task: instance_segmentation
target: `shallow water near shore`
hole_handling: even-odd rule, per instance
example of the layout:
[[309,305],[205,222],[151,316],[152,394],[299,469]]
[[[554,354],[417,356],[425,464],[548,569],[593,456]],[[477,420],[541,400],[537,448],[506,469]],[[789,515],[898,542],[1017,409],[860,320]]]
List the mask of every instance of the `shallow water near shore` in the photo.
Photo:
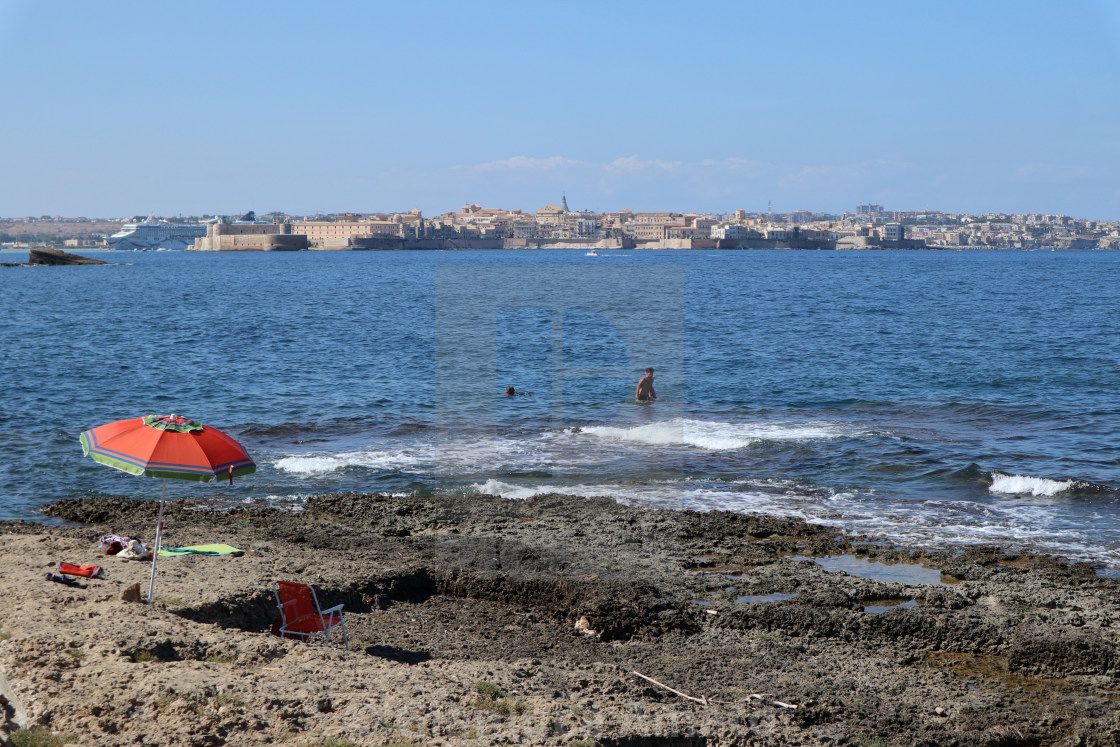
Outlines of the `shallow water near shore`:
[[828,572],[843,572],[853,576],[889,583],[943,585],[952,584],[943,573],[937,569],[927,568],[918,563],[886,563],[852,555],[839,555],[824,557],[790,556],[793,561],[812,561]]
[[[889,543],[949,548],[978,543],[1061,554],[1115,571],[1120,567],[1120,461],[1116,434],[1120,432],[1120,254],[1107,252],[623,252],[592,259],[577,252],[311,253],[282,254],[89,253],[129,264],[108,267],[6,268],[0,292],[0,351],[7,373],[0,415],[1,516],[37,519],[36,507],[58,498],[104,494],[158,497],[158,481],[134,478],[82,458],[77,435],[92,425],[153,412],[177,412],[223,429],[243,442],[258,463],[258,472],[231,486],[169,485],[169,495],[235,502],[261,498],[297,503],[313,494],[343,491],[469,495],[484,491],[517,500],[541,491],[610,496],[634,506],[768,512],[882,537]],[[658,403],[635,406],[633,385],[647,364],[657,367]],[[499,396],[511,384],[521,396]]]

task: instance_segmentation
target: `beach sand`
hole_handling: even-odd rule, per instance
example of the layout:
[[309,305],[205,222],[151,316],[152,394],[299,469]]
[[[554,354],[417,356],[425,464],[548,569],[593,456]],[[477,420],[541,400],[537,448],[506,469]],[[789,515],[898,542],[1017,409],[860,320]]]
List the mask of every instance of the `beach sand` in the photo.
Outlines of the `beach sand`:
[[[161,558],[153,606],[121,601],[121,592],[137,581],[146,592],[149,564],[97,555],[97,537],[106,532],[151,537],[156,505],[116,498],[64,501],[46,509],[74,526],[0,522],[0,687],[8,691],[0,725],[9,736],[21,728],[72,736],[81,745],[489,745],[1114,745],[1120,730],[1120,609],[1116,581],[1054,558],[1002,555],[996,548],[970,548],[955,554],[913,551],[909,555],[802,522],[756,515],[638,509],[599,499],[546,495],[519,502],[484,496],[469,499],[336,495],[313,498],[297,513],[262,506],[221,512],[183,501],[169,505],[165,545],[225,542],[248,551],[242,556]],[[344,602],[351,653],[272,636],[274,578],[311,582],[325,606]],[[854,554],[882,561],[922,561],[920,566],[889,565],[887,570],[940,569],[944,583],[882,581],[828,571],[805,557]],[[78,590],[44,580],[59,561],[104,564],[109,575]],[[736,602],[741,596],[797,594],[767,603]]]

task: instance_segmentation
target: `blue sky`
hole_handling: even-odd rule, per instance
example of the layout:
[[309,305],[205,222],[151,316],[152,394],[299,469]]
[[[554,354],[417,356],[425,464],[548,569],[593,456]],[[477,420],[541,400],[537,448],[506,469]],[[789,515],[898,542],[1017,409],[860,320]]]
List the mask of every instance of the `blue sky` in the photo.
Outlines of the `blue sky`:
[[445,211],[468,203],[533,210],[566,194],[571,208],[704,211],[805,209],[838,213],[870,200],[892,209],[1066,213],[1079,217],[1120,219],[1120,4],[1114,0],[950,2],[454,2],[0,2],[0,214],[120,215],[262,211]]

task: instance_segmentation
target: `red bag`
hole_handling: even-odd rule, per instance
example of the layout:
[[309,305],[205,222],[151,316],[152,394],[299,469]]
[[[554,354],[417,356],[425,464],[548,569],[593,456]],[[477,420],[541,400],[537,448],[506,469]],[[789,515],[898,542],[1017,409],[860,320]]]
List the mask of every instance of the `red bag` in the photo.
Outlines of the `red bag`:
[[91,578],[99,577],[102,571],[102,567],[98,565],[94,565],[78,566],[63,562],[59,562],[58,571],[61,574]]

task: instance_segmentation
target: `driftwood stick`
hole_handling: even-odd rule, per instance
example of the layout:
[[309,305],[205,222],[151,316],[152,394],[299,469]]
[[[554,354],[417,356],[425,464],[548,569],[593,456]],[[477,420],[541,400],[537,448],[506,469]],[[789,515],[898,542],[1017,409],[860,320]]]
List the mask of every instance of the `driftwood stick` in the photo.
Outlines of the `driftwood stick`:
[[[636,675],[649,682],[690,701],[696,702],[706,706],[711,704],[730,705],[736,701],[711,700],[701,697],[695,697],[682,692],[637,671],[632,669],[632,674]],[[797,705],[777,700],[773,700],[762,694],[755,693],[747,696],[741,702],[748,700],[756,700],[768,705],[788,709],[798,709]]]
[[797,709],[797,705],[775,700],[767,700],[762,694],[752,694],[746,697],[750,699],[758,700],[764,703],[787,709]]
[[632,673],[654,684],[688,700],[696,702],[706,706],[708,705],[707,699],[694,697],[677,690],[635,670],[632,670]]

